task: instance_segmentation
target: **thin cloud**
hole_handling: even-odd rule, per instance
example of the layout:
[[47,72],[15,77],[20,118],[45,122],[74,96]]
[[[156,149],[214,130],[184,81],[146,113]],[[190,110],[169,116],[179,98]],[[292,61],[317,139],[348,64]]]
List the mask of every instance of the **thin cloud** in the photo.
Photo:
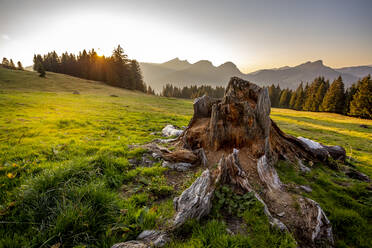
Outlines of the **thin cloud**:
[[9,35],[5,34],[4,33],[1,37],[5,40],[10,40],[10,39]]

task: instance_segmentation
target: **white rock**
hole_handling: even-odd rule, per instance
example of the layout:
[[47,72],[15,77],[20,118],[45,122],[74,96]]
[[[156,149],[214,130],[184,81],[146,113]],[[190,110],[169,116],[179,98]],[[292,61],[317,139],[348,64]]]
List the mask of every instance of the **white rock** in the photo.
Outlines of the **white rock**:
[[162,129],[162,132],[163,136],[169,137],[172,136],[177,136],[177,137],[181,135],[183,131],[184,130],[177,129],[172,125],[168,125]]
[[165,160],[162,164],[163,167],[165,167],[179,171],[184,172],[182,171],[186,171],[192,167],[192,164],[183,162],[173,163],[166,161]]
[[324,149],[324,147],[319,143],[310,139],[309,139],[302,137],[298,137],[298,139],[305,143],[309,148],[314,149]]
[[309,193],[313,192],[312,191],[312,189],[310,187],[303,185],[301,185],[300,188],[306,192]]

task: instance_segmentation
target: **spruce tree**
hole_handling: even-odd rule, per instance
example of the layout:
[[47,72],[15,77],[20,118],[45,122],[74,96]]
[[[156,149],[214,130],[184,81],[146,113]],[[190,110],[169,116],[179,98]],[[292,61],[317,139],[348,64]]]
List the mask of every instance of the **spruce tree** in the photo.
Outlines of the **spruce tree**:
[[[325,82],[323,77],[318,77],[314,79],[314,80],[311,84],[311,85],[307,87],[307,90],[305,90],[305,98],[303,106],[303,110],[310,111],[317,111],[319,110],[319,106],[322,102],[325,92]],[[319,102],[318,98],[322,98]],[[319,91],[319,88],[323,88],[321,89]]]
[[10,64],[8,59],[4,57],[3,56],[2,62],[2,66],[6,68],[9,68]]
[[34,54],[33,61],[33,70],[36,71],[37,71],[37,58],[36,54]]
[[345,99],[344,84],[340,75],[332,84],[325,94],[321,107],[322,111],[338,113],[342,114],[344,110]]
[[275,107],[276,106],[275,101],[275,87],[273,83],[270,87],[269,85],[268,92],[269,90],[269,95],[272,108],[273,107]]
[[289,103],[289,107],[290,109],[294,109],[294,107],[296,99],[297,90],[295,91],[291,94],[291,97]]
[[344,113],[345,113],[349,114],[350,110],[350,104],[353,99],[353,98],[357,91],[358,87],[358,86],[361,82],[361,80],[357,81],[359,82],[354,83],[351,87],[346,90],[345,95],[345,106]]
[[147,94],[155,95],[155,93],[153,89],[152,90],[151,86],[148,86],[147,89]]
[[323,101],[325,95],[328,89],[327,83],[323,80],[318,88],[316,93],[314,97],[314,101],[312,105],[312,111],[320,111],[321,107],[320,107]]
[[21,62],[19,60],[17,63],[17,69],[20,70],[24,70],[24,69]]
[[44,66],[43,63],[43,59],[41,55],[39,53],[38,55],[34,55],[34,57],[33,62],[34,62],[33,66],[33,70],[38,72],[39,70],[39,66]]
[[279,85],[275,86],[273,83],[268,89],[269,90],[269,94],[272,108],[273,107],[279,107],[280,96],[281,94],[281,90]]
[[303,110],[303,103],[305,98],[305,94],[301,86],[299,93],[298,91],[298,94],[296,94],[296,100],[294,105],[294,109],[297,110]]
[[139,64],[136,60],[131,60],[130,64],[131,82],[130,89],[142,91],[140,92],[146,92],[146,87],[144,83]]
[[353,116],[364,118],[372,119],[372,82],[371,77],[369,74],[368,76],[362,79],[358,84],[357,91],[354,96],[353,99],[350,104],[350,110],[349,114]]
[[46,75],[46,73],[43,65],[39,60],[38,64],[39,63],[36,67],[37,69],[38,74],[39,72],[39,76],[44,78]]
[[10,59],[9,68],[12,69],[16,69],[15,65],[12,59]]
[[289,106],[289,102],[291,97],[290,92],[288,89],[284,89],[286,90],[283,90],[281,96],[280,95],[279,107],[284,108],[288,108]]
[[292,95],[289,103],[289,107],[293,109],[300,110],[302,110],[303,100],[304,102],[304,95],[303,84],[301,81],[301,83],[296,90]]

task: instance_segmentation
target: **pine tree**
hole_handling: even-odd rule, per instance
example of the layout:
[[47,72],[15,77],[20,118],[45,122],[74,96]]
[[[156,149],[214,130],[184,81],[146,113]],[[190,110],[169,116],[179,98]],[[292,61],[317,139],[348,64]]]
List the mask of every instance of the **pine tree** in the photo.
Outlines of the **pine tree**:
[[357,91],[353,98],[353,99],[350,104],[350,110],[349,114],[353,116],[364,118],[372,119],[372,82],[371,77],[369,74],[368,76],[362,79],[358,84]]
[[312,105],[312,111],[321,111],[321,105],[323,101],[325,95],[328,89],[329,85],[329,83],[323,80],[318,88],[318,89],[314,97],[314,101]]
[[284,89],[286,90],[283,90],[281,94],[279,103],[279,107],[283,108],[287,108],[289,107],[289,103],[291,96],[290,91],[288,89]]
[[297,92],[298,88],[296,91],[291,94],[291,97],[289,103],[289,107],[290,109],[294,109],[294,107],[296,100]]
[[124,52],[123,48],[122,48],[119,44],[117,48],[113,50],[113,53],[111,57],[111,68],[110,70],[112,83],[116,86],[124,88],[129,88],[131,80],[130,70],[128,64],[128,60],[127,56]]
[[36,71],[37,71],[37,67],[36,69],[37,65],[37,58],[36,54],[34,54],[33,61],[33,70]]
[[353,99],[353,98],[357,91],[358,87],[358,86],[361,82],[361,80],[357,81],[359,82],[354,83],[351,87],[346,90],[345,95],[345,106],[344,113],[345,113],[349,114],[350,110],[350,104]]
[[36,66],[37,70],[37,71],[39,74],[39,76],[44,78],[46,75],[45,68],[44,70],[44,65],[39,61],[37,62],[40,63]]
[[289,107],[293,109],[300,110],[302,110],[303,100],[304,102],[304,95],[303,84],[301,81],[301,83],[296,90],[292,95],[289,103]]
[[2,66],[6,68],[9,68],[10,64],[8,59],[4,57],[3,56],[2,62]]
[[17,69],[20,70],[24,70],[24,69],[21,62],[19,60],[17,63]]
[[15,65],[12,59],[10,59],[10,61],[9,65],[10,69],[16,69]]
[[79,75],[80,77],[84,78],[88,78],[89,74],[89,58],[88,54],[85,49],[84,49],[82,53],[79,54],[78,59]]
[[298,93],[297,95],[296,93],[296,100],[294,105],[294,109],[297,110],[303,110],[303,103],[305,98],[305,94],[301,87],[299,92]]
[[[322,102],[324,95],[326,91],[326,87],[324,77],[318,77],[314,79],[314,80],[311,84],[311,85],[307,87],[307,90],[305,90],[305,98],[303,106],[303,110],[310,111],[318,111],[319,107]],[[319,98],[321,99],[319,101],[318,97]],[[323,89],[318,89],[321,88]]]
[[341,76],[339,76],[332,84],[325,94],[321,107],[322,111],[338,113],[342,114],[344,111],[345,98],[344,85]]
[[33,60],[34,64],[33,65],[33,70],[38,72],[39,70],[39,66],[43,66],[43,59],[41,55],[39,53],[38,55],[34,55],[34,59]]
[[146,87],[143,81],[143,80],[140,67],[138,62],[135,60],[131,60],[130,64],[131,80],[132,83],[131,84],[130,89],[142,91],[140,92],[146,92]]
[[280,96],[281,90],[279,85],[275,86],[273,83],[269,88],[269,94],[272,108],[273,107],[277,107],[279,106]]
[[155,95],[155,91],[150,87],[152,86],[148,86],[147,89],[147,94]]
[[306,110],[305,109],[306,108],[307,111],[308,109],[305,106],[306,102],[306,101],[309,97],[310,93],[310,87],[308,81],[303,89],[303,97],[302,110]]

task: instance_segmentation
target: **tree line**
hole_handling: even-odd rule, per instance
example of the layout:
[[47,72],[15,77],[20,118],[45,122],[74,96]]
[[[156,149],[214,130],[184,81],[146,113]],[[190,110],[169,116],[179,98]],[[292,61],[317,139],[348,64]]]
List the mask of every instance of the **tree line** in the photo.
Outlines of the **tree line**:
[[199,86],[195,85],[182,87],[173,86],[172,84],[166,84],[163,88],[161,94],[161,96],[170,97],[183,98],[188,99],[192,99],[205,95],[216,98],[221,98],[224,94],[225,88],[221,86],[218,86],[214,88],[211,86],[207,85],[203,85]]
[[[279,85],[275,86],[274,84],[268,87],[272,107],[285,108],[316,112],[329,112],[369,119],[372,119],[372,80],[370,74],[355,83],[350,87],[346,91],[341,75],[330,84],[329,80],[325,80],[324,77],[316,77],[313,82],[305,84],[301,83],[296,90],[285,89],[281,89]],[[167,83],[162,89],[161,96],[193,99],[201,96],[205,94],[217,98],[223,98],[225,87],[218,87],[214,88],[210,85],[177,87]]]
[[33,62],[34,62],[33,69],[39,72],[41,76],[45,76],[45,71],[61,73],[90,80],[102,81],[112,86],[133,90],[137,90],[145,93],[154,94],[154,90],[149,86],[144,83],[139,63],[135,60],[129,59],[120,45],[114,49],[111,56],[107,57],[98,55],[94,48],[87,52],[85,49],[77,55],[66,52],[59,56],[55,51],[42,55],[34,55]]
[[279,85],[273,85],[269,86],[269,93],[272,107],[286,108],[300,110],[318,112],[329,112],[336,113],[363,118],[372,119],[372,83],[371,76],[369,75],[355,83],[345,91],[345,87],[341,75],[330,84],[329,80],[325,80],[324,77],[318,77],[311,83],[304,86],[302,82],[295,91],[287,89],[281,89]]
[[2,60],[1,66],[8,69],[19,70],[24,70],[24,69],[21,62],[19,61],[18,60],[17,65],[16,67],[12,59],[8,60],[5,56]]

